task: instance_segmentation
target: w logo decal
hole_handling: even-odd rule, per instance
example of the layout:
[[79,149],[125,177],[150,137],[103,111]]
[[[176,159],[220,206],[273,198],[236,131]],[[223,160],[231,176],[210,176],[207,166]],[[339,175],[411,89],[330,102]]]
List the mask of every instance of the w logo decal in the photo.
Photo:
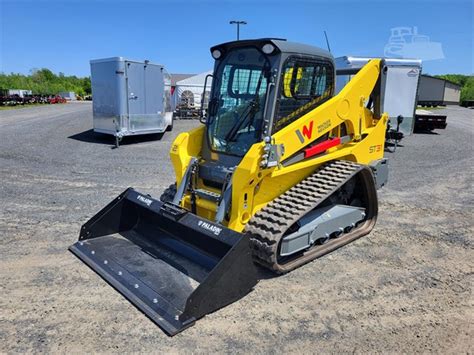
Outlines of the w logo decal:
[[298,128],[295,132],[299,139],[301,143],[304,143],[305,141],[305,137],[309,140],[311,139],[313,130],[313,122],[312,120],[309,124],[309,126],[304,125],[301,132]]

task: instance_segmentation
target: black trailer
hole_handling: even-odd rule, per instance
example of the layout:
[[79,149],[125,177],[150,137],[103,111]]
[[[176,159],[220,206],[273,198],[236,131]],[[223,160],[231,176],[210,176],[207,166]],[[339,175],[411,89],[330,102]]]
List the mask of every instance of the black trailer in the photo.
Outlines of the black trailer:
[[447,115],[436,114],[430,111],[422,110],[417,110],[415,114],[415,131],[431,131],[435,129],[446,129],[447,125]]

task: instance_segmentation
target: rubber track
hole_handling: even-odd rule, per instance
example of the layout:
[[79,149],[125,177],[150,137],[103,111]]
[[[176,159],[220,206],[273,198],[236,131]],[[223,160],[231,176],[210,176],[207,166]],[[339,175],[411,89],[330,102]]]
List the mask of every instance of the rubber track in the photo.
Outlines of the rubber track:
[[279,273],[285,273],[315,258],[306,259],[302,258],[301,262],[293,263],[290,268],[285,268],[285,264],[281,265],[277,262],[280,242],[286,231],[296,222],[307,213],[314,209],[342,186],[350,179],[366,167],[349,161],[338,160],[329,163],[278,197],[254,215],[245,227],[245,233],[249,236],[254,258],[259,264]]

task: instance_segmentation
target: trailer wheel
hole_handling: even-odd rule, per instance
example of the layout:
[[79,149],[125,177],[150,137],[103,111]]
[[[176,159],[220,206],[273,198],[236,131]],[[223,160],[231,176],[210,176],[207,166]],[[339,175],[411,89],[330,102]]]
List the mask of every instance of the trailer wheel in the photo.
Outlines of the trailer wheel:
[[173,123],[174,119],[172,117],[171,124],[167,126],[166,131],[171,132],[173,129]]

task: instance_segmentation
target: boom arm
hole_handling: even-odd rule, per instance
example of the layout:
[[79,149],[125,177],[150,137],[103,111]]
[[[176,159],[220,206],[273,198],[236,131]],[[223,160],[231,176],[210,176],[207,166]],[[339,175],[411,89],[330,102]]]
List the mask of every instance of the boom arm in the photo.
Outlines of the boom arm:
[[[366,122],[367,114],[366,105],[379,77],[382,61],[379,59],[374,59],[369,62],[343,89],[340,93],[331,99],[273,135],[274,144],[284,144],[284,155],[282,159],[291,156],[323,135],[345,122],[347,126],[348,134],[356,141],[360,140],[365,130],[371,126],[373,126],[372,122]],[[372,117],[378,119],[381,117]]]
[[338,159],[345,159],[364,164],[368,164],[383,157],[385,133],[388,116],[386,112],[377,118],[366,106],[369,98],[377,84],[382,68],[382,60],[374,59],[369,62],[346,86],[340,93],[279,131],[272,136],[272,145],[283,147],[280,163],[300,152],[327,133],[332,131],[343,123],[346,123],[348,141],[340,140],[338,145],[329,148],[321,154],[313,158],[302,160],[290,165],[279,164],[275,167],[264,169],[260,168],[265,143],[254,144],[236,169],[233,179],[232,213],[230,218],[229,227],[236,230],[242,230],[249,218],[268,203],[306,177],[320,165],[328,161]]

